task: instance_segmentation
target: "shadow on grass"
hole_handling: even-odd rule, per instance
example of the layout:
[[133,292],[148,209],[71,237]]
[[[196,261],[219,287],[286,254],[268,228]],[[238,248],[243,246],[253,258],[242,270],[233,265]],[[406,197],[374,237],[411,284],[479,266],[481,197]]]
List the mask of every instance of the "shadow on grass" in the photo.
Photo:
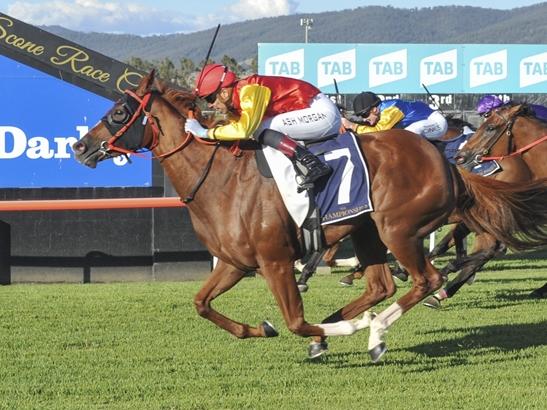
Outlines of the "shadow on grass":
[[[497,325],[473,328],[442,329],[447,338],[440,341],[425,343],[406,349],[389,349],[385,357],[377,365],[371,362],[366,347],[361,351],[334,353],[329,352],[326,356],[313,360],[305,360],[309,364],[318,364],[330,366],[334,368],[360,368],[384,366],[406,366],[409,373],[426,372],[438,369],[439,365],[438,360],[442,360],[442,366],[449,366],[470,365],[470,357],[481,357],[482,353],[488,351],[494,351],[503,353],[504,357],[484,355],[484,359],[489,363],[505,362],[522,359],[526,357],[533,357],[533,353],[529,354],[521,350],[533,347],[547,346],[547,320],[537,323],[528,323],[513,325]],[[390,359],[390,353],[402,352],[412,352],[427,358],[425,362],[415,358],[409,359]],[[467,335],[450,338],[450,335],[465,333]],[[427,333],[439,333],[437,329]],[[360,363],[355,363],[356,359]]]
[[513,263],[505,263],[500,259],[493,259],[487,264],[486,264],[484,268],[480,269],[479,272],[497,272],[507,270],[516,270],[545,269],[545,263],[537,263],[535,264],[531,261],[527,261],[526,264],[516,265]]
[[518,283],[530,281],[537,282],[539,287],[543,282],[543,281],[547,279],[547,274],[545,279],[537,277],[525,277],[513,278],[509,277],[505,278],[492,278],[487,275],[489,274],[481,275],[479,271],[479,277],[477,280],[481,283],[502,283],[500,284],[508,283],[506,284],[513,283]]
[[456,354],[461,355],[462,353],[475,354],[477,349],[488,349],[492,348],[503,351],[511,351],[547,345],[547,321],[543,321],[538,323],[528,323],[512,325],[497,325],[473,328],[463,328],[448,330],[444,330],[448,337],[452,333],[458,333],[467,332],[465,336],[418,345],[408,350],[431,357],[442,357]]
[[537,288],[533,287],[526,290],[516,290],[512,291],[502,290],[497,291],[489,297],[482,300],[476,299],[472,299],[464,300],[460,299],[451,301],[451,299],[444,301],[443,310],[450,310],[455,309],[459,310],[466,309],[497,309],[524,304],[531,304],[538,303],[539,299],[530,297],[530,293]]

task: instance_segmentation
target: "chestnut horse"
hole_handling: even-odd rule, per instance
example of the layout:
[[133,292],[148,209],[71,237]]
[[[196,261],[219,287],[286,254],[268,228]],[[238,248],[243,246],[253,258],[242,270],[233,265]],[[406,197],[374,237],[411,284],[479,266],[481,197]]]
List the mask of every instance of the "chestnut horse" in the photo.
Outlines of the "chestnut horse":
[[[538,119],[527,104],[517,104],[513,103],[499,108],[493,111],[467,143],[459,152],[456,157],[459,165],[469,169],[485,160],[492,159],[497,159],[503,169],[490,177],[498,180],[516,183],[522,183],[547,178],[547,124],[543,121]],[[503,241],[485,232],[477,233],[471,255],[463,257],[458,257],[447,266],[446,273],[461,271],[440,293],[426,299],[424,305],[435,308],[440,308],[441,300],[452,296],[467,282],[473,280],[475,273],[480,269],[491,259],[505,253],[506,247]],[[459,223],[454,234],[464,238],[470,231],[466,224]]]
[[[293,269],[294,261],[302,256],[298,236],[299,230],[287,212],[274,181],[259,174],[254,153],[260,147],[252,141],[242,144],[240,153],[229,144],[214,141],[208,144],[183,132],[186,119],[192,115],[194,97],[189,93],[176,93],[154,79],[153,71],[142,79],[135,91],[128,90],[98,124],[72,146],[77,159],[86,166],[95,167],[99,161],[142,148],[151,149],[162,165],[179,195],[184,198],[197,236],[220,261],[193,300],[198,314],[239,338],[277,336],[277,330],[268,321],[255,326],[235,321],[215,310],[210,303],[238,283],[250,271],[259,270],[275,298],[288,328],[297,335],[314,338],[308,353],[311,358],[327,351],[326,336],[352,334],[370,325],[369,352],[373,361],[377,361],[386,350],[384,333],[392,323],[442,284],[441,275],[424,255],[422,243],[424,237],[444,223],[457,205],[465,220],[495,235],[500,231],[507,243],[519,245],[546,239],[547,233],[534,230],[536,226],[547,224],[547,186],[539,183],[515,186],[461,172],[450,166],[430,143],[407,131],[397,130],[360,136],[359,143],[366,157],[371,177],[373,212],[324,227],[326,244],[331,245],[351,233],[357,255],[365,267],[368,285],[363,295],[318,324],[309,324],[304,317],[303,301],[297,287]],[[412,289],[374,319],[368,313],[360,320],[351,320],[396,292],[386,258],[386,246],[405,265],[413,280]],[[522,237],[516,237],[517,227],[524,232]]]

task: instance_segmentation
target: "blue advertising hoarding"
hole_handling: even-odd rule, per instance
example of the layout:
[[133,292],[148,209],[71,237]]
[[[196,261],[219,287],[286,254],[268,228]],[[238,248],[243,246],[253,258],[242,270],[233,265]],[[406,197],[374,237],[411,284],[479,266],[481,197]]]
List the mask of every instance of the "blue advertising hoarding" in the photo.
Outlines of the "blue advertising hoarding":
[[325,93],[335,93],[334,80],[338,83],[340,92],[347,94],[370,90],[381,94],[404,93],[424,93],[424,85],[434,93],[547,93],[547,45],[459,44],[342,44],[260,43],[258,47],[258,65],[260,74],[286,76],[302,79],[318,86]]
[[112,105],[112,101],[0,55],[0,93],[1,97],[0,124],[0,188],[87,187],[142,187],[151,186],[152,174],[151,160],[143,158],[134,158],[133,163],[129,165],[124,157],[101,162],[96,169],[90,169],[76,162],[70,146],[94,126]]

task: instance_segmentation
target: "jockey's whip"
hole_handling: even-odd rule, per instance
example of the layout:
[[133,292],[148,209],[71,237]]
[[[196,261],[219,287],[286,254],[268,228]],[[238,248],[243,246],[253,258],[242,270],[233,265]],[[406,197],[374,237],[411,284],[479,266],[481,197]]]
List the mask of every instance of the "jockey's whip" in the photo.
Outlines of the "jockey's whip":
[[208,61],[210,56],[215,42],[220,28],[221,24],[218,24],[216,29],[212,40],[209,47],[206,57],[204,61],[204,65],[206,65]]
[[440,113],[445,117],[446,117],[446,115],[433,97],[432,95],[426,86],[422,83],[421,85],[425,90],[429,98],[432,102],[437,108]]
[[339,89],[338,84],[335,78],[333,78],[334,85],[336,94],[337,106],[341,113],[342,111],[342,113],[347,110],[345,108],[341,103],[341,97]]

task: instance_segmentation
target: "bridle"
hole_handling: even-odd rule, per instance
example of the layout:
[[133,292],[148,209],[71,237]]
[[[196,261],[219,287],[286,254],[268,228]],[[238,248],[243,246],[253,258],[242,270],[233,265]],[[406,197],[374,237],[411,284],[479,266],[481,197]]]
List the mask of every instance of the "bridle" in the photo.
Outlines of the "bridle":
[[[142,97],[130,90],[125,90],[124,95],[118,103],[124,111],[124,116],[120,119],[115,119],[112,110],[100,120],[102,121],[111,134],[111,138],[101,143],[99,151],[102,155],[101,159],[106,159],[111,158],[113,153],[119,153],[123,155],[134,154],[140,155],[142,149],[152,151],[159,143],[160,130],[154,117],[150,112],[151,106],[155,95],[150,91]],[[193,140],[197,141],[204,144],[213,145],[219,143],[216,141],[205,141],[196,137],[190,133],[186,133],[181,143],[171,150],[162,154],[151,157],[153,159],[158,159],[162,160],[183,149]],[[152,139],[150,143],[146,145],[143,144],[145,128],[147,124],[151,126],[152,132]],[[189,110],[186,118],[193,118],[193,112]],[[118,141],[118,145],[114,144]]]
[[[111,134],[111,138],[102,142],[99,152],[103,155],[103,159],[112,157],[112,153],[116,152],[125,155],[138,153],[141,148],[152,150],[158,145],[160,132],[155,119],[150,113],[150,108],[153,101],[153,95],[150,91],[141,98],[131,90],[125,90],[124,95],[118,103],[124,111],[124,116],[119,119],[115,118],[112,110],[104,116],[101,120]],[[152,141],[146,146],[143,145],[144,131],[148,121],[152,130]],[[114,144],[118,141],[118,145]]]
[[[490,161],[495,160],[500,161],[506,158],[522,154],[523,153],[547,139],[547,135],[515,151],[512,151],[513,147],[513,127],[516,119],[526,111],[526,107],[523,103],[516,112],[510,117],[506,117],[499,110],[493,111],[491,115],[496,115],[505,121],[503,128],[489,140],[479,154],[477,154],[468,159],[462,156],[457,157],[457,164],[467,169],[471,169],[485,161]],[[494,146],[505,133],[508,137],[508,154],[499,156],[490,156],[488,155]]]
[[[154,96],[153,92],[148,92],[141,98],[130,90],[125,90],[122,100],[118,102],[124,112],[123,118],[115,120],[112,109],[101,121],[112,135],[109,139],[101,143],[99,151],[102,155],[101,159],[111,158],[114,151],[123,155],[138,154],[140,149],[153,150],[159,143],[159,137],[160,131],[155,118],[151,115],[150,111]],[[170,151],[152,157],[152,159],[158,159],[162,160],[183,149],[193,140],[206,145],[216,145],[201,175],[188,196],[183,199],[184,204],[192,201],[210,171],[215,155],[220,145],[220,141],[206,141],[188,132],[182,142]],[[150,143],[143,145],[146,123],[152,127],[152,139]],[[234,156],[238,156],[242,153],[237,143],[231,146],[230,151]],[[187,114],[188,119],[194,118],[193,111],[189,110]],[[121,142],[124,146],[115,145],[116,142]]]

